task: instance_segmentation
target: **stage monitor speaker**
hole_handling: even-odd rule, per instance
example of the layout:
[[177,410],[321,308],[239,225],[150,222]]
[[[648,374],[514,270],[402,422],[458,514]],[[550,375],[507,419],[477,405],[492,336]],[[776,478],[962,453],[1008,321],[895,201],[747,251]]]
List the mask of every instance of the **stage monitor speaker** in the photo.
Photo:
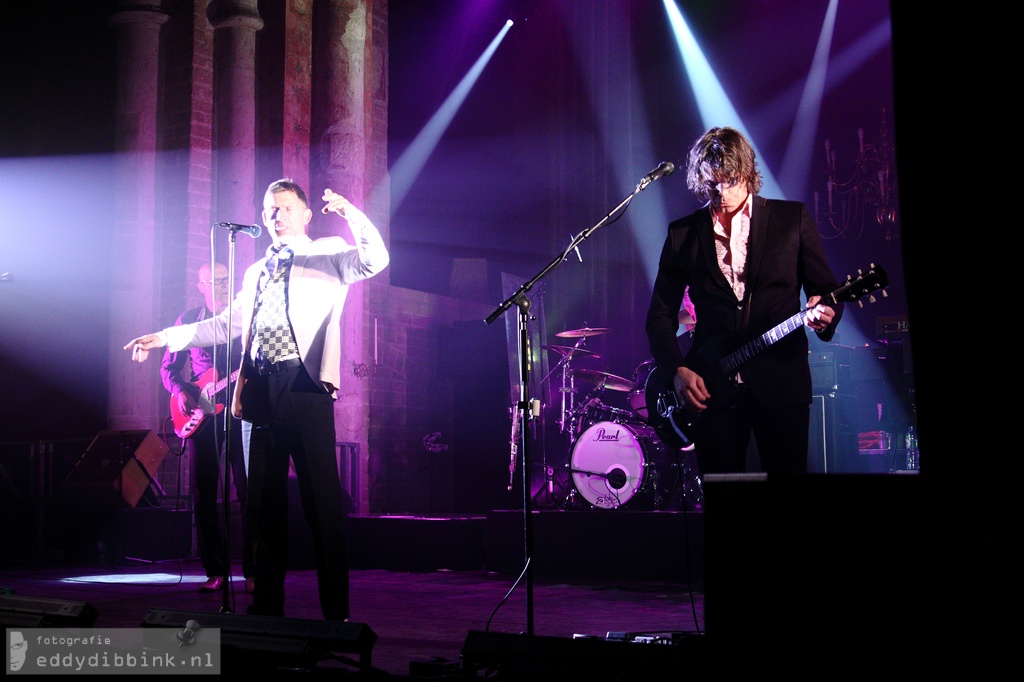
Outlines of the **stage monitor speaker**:
[[702,636],[696,635],[688,637],[676,635],[659,643],[646,642],[642,637],[611,639],[588,637],[564,638],[503,633],[493,633],[470,630],[464,643],[461,655],[466,673],[472,675],[478,670],[496,671],[496,679],[552,679],[563,675],[569,679],[585,679],[589,681],[642,682],[664,678],[667,673],[681,674],[705,649]]
[[77,501],[100,504],[117,504],[121,499],[134,508],[153,482],[160,464],[169,451],[165,443],[151,430],[100,432],[64,480],[64,493]]
[[142,627],[163,627],[186,628],[188,621],[194,621],[202,628],[217,628],[221,629],[222,669],[226,674],[242,671],[263,672],[276,669],[312,669],[322,660],[346,660],[336,654],[356,654],[359,658],[355,664],[363,674],[372,671],[372,649],[378,637],[366,624],[342,621],[292,619],[287,618],[159,609],[149,609],[142,623]]
[[86,602],[73,602],[53,599],[25,597],[13,595],[0,595],[0,625],[10,627],[36,628],[41,627],[91,627],[99,616],[97,610]]

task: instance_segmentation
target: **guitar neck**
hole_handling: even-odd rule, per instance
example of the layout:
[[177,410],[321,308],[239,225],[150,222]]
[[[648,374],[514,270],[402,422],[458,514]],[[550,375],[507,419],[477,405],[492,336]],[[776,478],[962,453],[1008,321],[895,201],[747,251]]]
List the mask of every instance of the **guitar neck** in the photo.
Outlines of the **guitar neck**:
[[730,354],[726,355],[720,362],[720,367],[726,376],[733,376],[742,365],[769,347],[803,326],[806,310],[792,316]]

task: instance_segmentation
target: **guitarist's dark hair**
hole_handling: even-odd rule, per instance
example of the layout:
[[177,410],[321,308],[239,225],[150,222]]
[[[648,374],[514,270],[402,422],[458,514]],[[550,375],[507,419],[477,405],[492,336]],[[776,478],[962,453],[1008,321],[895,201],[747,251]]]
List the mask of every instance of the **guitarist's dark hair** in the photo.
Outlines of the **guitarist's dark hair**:
[[755,152],[745,136],[736,129],[728,127],[713,127],[702,135],[691,147],[688,153],[687,168],[687,186],[699,199],[710,200],[710,187],[723,177],[734,180],[744,178],[751,194],[757,194],[762,186],[762,177],[757,164]]

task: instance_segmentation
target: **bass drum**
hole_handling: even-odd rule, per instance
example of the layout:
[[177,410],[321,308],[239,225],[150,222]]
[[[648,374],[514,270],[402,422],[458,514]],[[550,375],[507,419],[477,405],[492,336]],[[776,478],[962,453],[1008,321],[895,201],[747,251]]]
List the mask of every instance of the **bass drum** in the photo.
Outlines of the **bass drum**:
[[610,422],[598,422],[584,431],[574,444],[571,459],[571,474],[575,488],[586,501],[598,508],[615,509],[628,503],[646,488],[656,474],[654,461],[663,459],[666,447],[657,437],[653,429],[645,424]]
[[648,378],[655,366],[654,359],[649,359],[638,366],[633,375],[633,387],[630,392],[628,398],[628,402],[634,414],[637,418],[646,422],[648,419],[648,411],[646,403],[646,385]]

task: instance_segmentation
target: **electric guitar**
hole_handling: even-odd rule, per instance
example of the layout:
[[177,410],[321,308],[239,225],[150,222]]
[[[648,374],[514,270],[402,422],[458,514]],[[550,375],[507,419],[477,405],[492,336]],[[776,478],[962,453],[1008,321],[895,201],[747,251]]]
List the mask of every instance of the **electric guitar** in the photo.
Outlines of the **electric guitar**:
[[223,403],[213,404],[213,397],[238,377],[238,369],[230,377],[217,381],[217,373],[216,368],[210,367],[195,384],[201,389],[197,407],[188,414],[181,413],[175,394],[171,396],[170,407],[175,433],[182,438],[188,438],[194,434],[210,416],[221,413],[225,407]]
[[[737,348],[735,338],[725,335],[713,337],[687,356],[687,366],[701,375],[711,396],[706,409],[727,408],[733,404],[739,387],[737,376],[742,365],[791,333],[803,327],[807,316],[815,314],[812,308],[794,315],[747,343]],[[650,373],[645,384],[645,400],[648,410],[648,421],[662,440],[674,447],[689,447],[693,442],[699,412],[687,407],[676,393],[674,385],[675,368],[662,368],[655,366]],[[879,291],[886,297],[884,289],[888,284],[887,273],[873,263],[867,272],[860,271],[857,278],[848,277],[846,282],[836,290],[822,297],[820,302],[825,305],[857,301],[865,296],[874,303],[874,293]]]

